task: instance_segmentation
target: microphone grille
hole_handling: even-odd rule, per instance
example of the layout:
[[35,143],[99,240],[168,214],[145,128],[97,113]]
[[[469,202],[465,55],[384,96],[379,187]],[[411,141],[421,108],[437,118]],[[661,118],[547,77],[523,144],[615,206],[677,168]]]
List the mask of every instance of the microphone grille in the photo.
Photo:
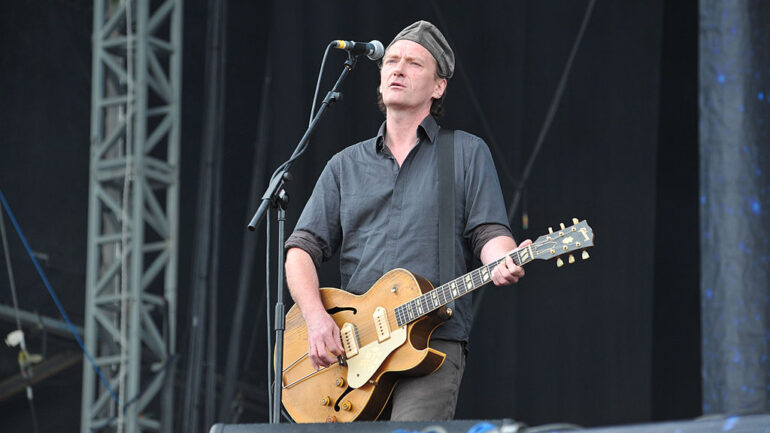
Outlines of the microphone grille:
[[373,40],[369,43],[374,46],[374,51],[366,56],[372,60],[378,60],[383,57],[385,50],[384,46],[383,45],[380,41],[376,40]]

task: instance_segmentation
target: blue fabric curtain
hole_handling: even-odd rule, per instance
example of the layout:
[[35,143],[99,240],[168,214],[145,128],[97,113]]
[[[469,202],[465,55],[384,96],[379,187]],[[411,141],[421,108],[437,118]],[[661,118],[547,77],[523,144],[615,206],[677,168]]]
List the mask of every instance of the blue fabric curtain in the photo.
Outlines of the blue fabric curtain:
[[700,164],[701,274],[703,364],[703,410],[705,414],[728,412],[767,412],[770,407],[770,370],[768,360],[770,339],[770,232],[768,226],[770,167],[770,2],[745,1],[700,0]]

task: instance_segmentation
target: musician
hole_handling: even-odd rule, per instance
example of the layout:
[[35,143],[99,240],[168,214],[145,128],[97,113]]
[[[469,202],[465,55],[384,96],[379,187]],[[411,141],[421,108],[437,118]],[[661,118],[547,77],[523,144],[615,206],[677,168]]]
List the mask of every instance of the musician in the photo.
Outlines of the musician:
[[[309,358],[315,368],[331,365],[343,351],[338,327],[321,303],[317,267],[340,249],[341,288],[359,294],[365,293],[387,270],[400,267],[427,278],[436,286],[440,285],[438,255],[437,138],[440,127],[435,120],[441,113],[448,81],[453,75],[455,61],[453,52],[441,32],[430,22],[419,21],[402,30],[387,47],[381,66],[378,97],[385,119],[375,137],[348,147],[331,158],[322,173],[293,233],[287,241],[286,274],[289,289],[306,322],[309,345]],[[462,275],[475,255],[486,265],[517,247],[511,234],[497,174],[487,145],[477,137],[459,130],[455,135],[455,170],[455,257],[455,275]],[[468,340],[472,316],[471,300],[470,295],[457,299],[453,317],[437,329],[429,345],[448,356],[439,370],[429,376],[401,379],[393,394],[391,420],[447,420],[453,417],[465,361],[465,345]],[[498,287],[514,283],[524,276],[524,271],[509,258],[493,269],[492,280]]]

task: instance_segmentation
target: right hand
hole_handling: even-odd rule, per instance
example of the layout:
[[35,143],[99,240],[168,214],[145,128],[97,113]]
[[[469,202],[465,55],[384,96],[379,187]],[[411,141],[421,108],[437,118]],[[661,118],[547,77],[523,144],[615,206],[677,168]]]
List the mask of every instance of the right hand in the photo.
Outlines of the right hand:
[[311,361],[313,367],[316,371],[321,367],[326,367],[338,361],[336,357],[344,353],[341,342],[340,329],[329,314],[325,311],[321,311],[306,318],[306,324],[309,344],[308,355]]

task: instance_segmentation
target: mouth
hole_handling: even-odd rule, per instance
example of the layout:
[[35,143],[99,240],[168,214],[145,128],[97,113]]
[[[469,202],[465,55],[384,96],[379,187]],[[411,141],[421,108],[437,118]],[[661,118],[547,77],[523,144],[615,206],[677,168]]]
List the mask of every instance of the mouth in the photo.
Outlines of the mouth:
[[397,82],[393,82],[389,84],[390,89],[391,88],[405,88],[405,85],[402,84]]

